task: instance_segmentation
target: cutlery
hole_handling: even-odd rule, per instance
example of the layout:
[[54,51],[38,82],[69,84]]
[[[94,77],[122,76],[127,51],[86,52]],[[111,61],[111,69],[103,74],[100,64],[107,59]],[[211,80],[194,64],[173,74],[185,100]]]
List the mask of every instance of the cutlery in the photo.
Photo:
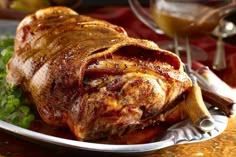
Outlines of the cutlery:
[[191,69],[191,73],[196,77],[199,85],[201,89],[203,98],[205,101],[210,103],[217,107],[221,110],[229,117],[234,117],[236,114],[236,104],[235,100],[232,99],[228,97],[221,95],[216,92],[216,88],[213,84],[212,86],[209,81],[204,77],[200,74],[199,74],[201,70],[208,70],[210,69],[206,66],[202,67],[199,68],[199,69],[195,71]]
[[220,21],[218,26],[213,30],[212,34],[217,37],[216,50],[215,54],[213,59],[212,68],[219,71],[225,69],[227,65],[226,64],[225,51],[224,47],[224,43],[223,39],[234,35],[236,34],[236,27],[234,23],[229,21],[221,20],[223,21]]

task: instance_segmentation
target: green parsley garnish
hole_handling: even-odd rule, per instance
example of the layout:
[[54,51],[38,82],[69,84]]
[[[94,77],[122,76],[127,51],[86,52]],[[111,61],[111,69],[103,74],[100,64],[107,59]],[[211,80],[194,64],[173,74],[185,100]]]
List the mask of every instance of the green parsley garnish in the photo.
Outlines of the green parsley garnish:
[[29,127],[30,123],[34,120],[34,116],[31,112],[27,99],[24,95],[23,91],[18,87],[13,87],[9,85],[6,81],[6,76],[7,74],[6,69],[6,65],[8,61],[11,57],[13,53],[13,51],[14,39],[8,35],[4,36],[6,37],[0,39],[0,119],[7,122],[26,128]]

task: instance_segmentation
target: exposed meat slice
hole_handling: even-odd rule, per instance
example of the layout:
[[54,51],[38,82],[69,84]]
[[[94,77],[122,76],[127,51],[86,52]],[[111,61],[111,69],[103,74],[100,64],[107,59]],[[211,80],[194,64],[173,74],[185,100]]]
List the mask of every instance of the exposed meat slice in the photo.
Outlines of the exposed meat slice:
[[8,71],[7,80],[11,85],[20,85],[27,93],[36,106],[39,113],[43,120],[50,125],[59,126],[68,126],[79,140],[93,140],[110,137],[116,135],[123,135],[128,131],[143,128],[147,126],[155,124],[160,118],[160,114],[172,104],[192,85],[190,79],[183,70],[182,64],[179,58],[170,52],[161,49],[154,43],[150,41],[128,37],[124,29],[120,27],[107,22],[80,15],[68,8],[62,7],[52,7],[37,11],[37,12],[24,18],[17,28],[14,53],[7,66]]

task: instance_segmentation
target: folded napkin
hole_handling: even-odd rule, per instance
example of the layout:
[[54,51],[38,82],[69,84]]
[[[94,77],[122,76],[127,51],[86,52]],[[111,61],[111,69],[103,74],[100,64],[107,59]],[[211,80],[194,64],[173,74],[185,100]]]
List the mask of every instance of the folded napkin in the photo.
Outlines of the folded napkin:
[[[139,21],[130,8],[126,6],[127,7],[112,7],[100,8],[91,13],[88,13],[88,15],[96,18],[105,20],[118,25],[124,27],[127,32],[129,36],[151,40],[157,43],[160,43],[160,41],[173,40],[168,37],[164,35],[157,34],[154,32],[140,21]],[[227,68],[219,72],[211,70],[212,69],[202,71],[201,75],[205,77],[210,83],[216,87],[215,89],[217,93],[235,100],[236,102],[236,46],[225,43],[225,48],[227,63]],[[212,37],[208,36],[205,36],[189,41],[194,45],[202,49],[208,53],[207,60],[199,62],[193,62],[193,67],[195,70],[203,66],[207,66],[211,68],[214,55],[216,47],[216,39]]]
[[[209,85],[213,87],[216,93],[217,93],[223,96],[230,98],[236,102],[236,89],[231,87],[220,78],[214,73],[209,69],[204,69],[206,70],[202,70],[198,73],[209,82]],[[196,62],[194,61],[192,65],[193,70],[197,70],[206,65],[200,64],[202,63]]]

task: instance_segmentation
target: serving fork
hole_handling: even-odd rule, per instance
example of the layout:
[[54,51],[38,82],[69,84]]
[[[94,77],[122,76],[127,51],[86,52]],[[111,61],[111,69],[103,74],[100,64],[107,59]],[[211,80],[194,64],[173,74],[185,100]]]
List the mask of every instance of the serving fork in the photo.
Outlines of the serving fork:
[[195,71],[192,68],[192,63],[190,49],[189,50],[187,43],[186,50],[187,63],[184,64],[185,71],[189,76],[193,84],[191,88],[190,86],[189,92],[187,96],[185,102],[186,100],[185,106],[188,113],[189,117],[195,126],[199,129],[204,132],[209,132],[215,128],[215,123],[213,119],[211,114],[209,112],[207,106],[206,106],[204,101],[211,103],[213,106],[217,107],[222,111],[229,117],[234,116],[236,113],[236,102],[233,100],[229,98],[216,93],[214,88],[207,79],[202,76],[199,72],[204,69],[206,70],[210,69],[206,66],[201,67]]

